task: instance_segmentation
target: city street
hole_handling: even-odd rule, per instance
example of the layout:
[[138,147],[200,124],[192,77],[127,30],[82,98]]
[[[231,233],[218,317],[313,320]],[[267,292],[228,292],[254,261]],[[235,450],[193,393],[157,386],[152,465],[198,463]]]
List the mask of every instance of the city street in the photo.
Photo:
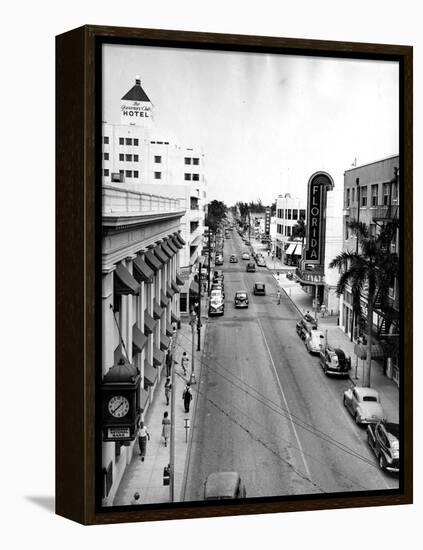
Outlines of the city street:
[[[350,379],[332,379],[324,375],[317,358],[308,354],[295,329],[298,313],[288,297],[283,294],[281,304],[277,304],[277,285],[269,270],[257,267],[255,273],[246,273],[246,261],[241,259],[242,252],[250,251],[233,230],[230,239],[225,240],[223,272],[225,277],[225,313],[223,317],[209,318],[205,325],[205,343],[202,355],[201,376],[197,385],[198,397],[193,429],[191,450],[185,473],[185,491],[181,498],[186,501],[202,500],[204,493],[204,482],[210,472],[234,470],[240,473],[249,497],[394,489],[398,487],[398,479],[380,470],[366,442],[366,430],[357,426],[342,404],[343,391],[351,385]],[[250,303],[248,309],[235,309],[233,300],[236,290],[248,290]],[[252,289],[255,281],[266,283],[266,296],[253,296]],[[229,255],[238,254],[239,263],[229,263]]]

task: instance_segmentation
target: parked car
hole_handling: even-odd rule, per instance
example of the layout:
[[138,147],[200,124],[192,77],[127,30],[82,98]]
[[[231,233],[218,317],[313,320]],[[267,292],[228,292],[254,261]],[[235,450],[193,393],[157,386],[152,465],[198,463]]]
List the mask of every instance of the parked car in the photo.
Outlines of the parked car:
[[235,294],[234,302],[235,308],[248,308],[249,303],[247,291],[237,291]]
[[216,290],[217,290],[222,293],[223,298],[225,297],[224,288],[224,286],[222,282],[213,282],[211,286],[211,291]]
[[351,358],[346,356],[344,352],[339,348],[332,348],[330,345],[320,351],[320,363],[323,370],[326,375],[330,374],[338,376],[348,376],[349,371],[351,368]]
[[213,290],[210,297],[208,311],[209,316],[216,315],[224,315],[224,300],[223,296],[221,292],[217,290]]
[[214,282],[218,280],[224,280],[224,275],[222,270],[215,270],[213,273],[213,282]]
[[379,393],[375,389],[355,386],[355,387],[349,389],[344,392],[343,404],[354,418],[357,424],[365,424],[376,423],[386,420],[386,416],[380,401]]
[[297,334],[299,335],[301,339],[305,340],[309,335],[313,329],[317,329],[317,325],[314,318],[312,322],[308,321],[305,316],[297,322],[296,327]]
[[250,260],[250,254],[248,253],[243,253],[242,255],[242,259],[245,260]]
[[256,267],[255,263],[251,262],[249,262],[248,264],[247,262],[246,271],[249,272],[254,272],[256,271]]
[[321,331],[316,328],[312,328],[310,332],[306,335],[305,340],[306,348],[310,354],[318,354],[325,345],[325,337],[322,331]]
[[388,422],[379,422],[376,424],[369,424],[367,427],[367,441],[378,460],[380,468],[391,472],[399,472],[399,424]]
[[232,254],[230,257],[230,263],[238,263],[238,258],[236,254]]
[[221,265],[225,264],[224,263],[223,255],[220,254],[216,256],[215,263],[216,266]]
[[256,259],[257,265],[260,267],[266,267],[266,264],[263,256],[259,256],[259,254]]
[[204,485],[204,500],[214,500],[233,499],[246,498],[246,489],[238,472],[214,472],[209,475]]
[[253,288],[253,294],[256,295],[263,295],[263,297],[266,293],[265,288],[265,283],[261,282],[255,282]]

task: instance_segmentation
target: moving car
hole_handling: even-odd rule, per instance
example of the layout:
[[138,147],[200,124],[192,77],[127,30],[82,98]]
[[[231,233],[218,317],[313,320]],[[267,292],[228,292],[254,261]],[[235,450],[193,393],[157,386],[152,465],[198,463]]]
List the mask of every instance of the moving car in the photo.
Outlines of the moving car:
[[297,334],[299,335],[301,339],[305,340],[309,335],[313,329],[317,329],[317,325],[314,319],[313,318],[311,322],[305,317],[303,317],[297,322],[296,327]]
[[346,356],[344,352],[339,348],[333,348],[330,346],[328,346],[320,351],[320,363],[323,370],[326,375],[330,374],[338,376],[348,376],[349,371],[351,368],[351,358]]
[[247,262],[246,271],[249,272],[255,272],[256,270],[256,268],[255,263],[251,262],[249,262],[248,264]]
[[213,290],[211,293],[209,303],[208,312],[209,316],[214,315],[224,315],[224,300],[223,296],[221,292],[217,290]]
[[318,354],[325,345],[325,337],[322,331],[321,331],[316,328],[312,327],[311,331],[306,335],[305,340],[306,348],[310,354]]
[[365,424],[376,423],[386,420],[386,416],[380,401],[379,393],[375,389],[355,386],[355,387],[349,389],[344,392],[343,404],[354,418],[357,424]]
[[250,260],[250,254],[248,253],[243,253],[242,255],[242,259],[245,260]]
[[204,485],[204,500],[214,500],[233,499],[246,498],[246,491],[245,486],[242,482],[240,475],[236,472],[214,472],[209,475]]
[[263,295],[263,297],[266,293],[265,288],[265,283],[261,282],[255,282],[253,288],[253,294],[256,295]]
[[230,263],[238,263],[238,258],[236,254],[232,254],[230,257]]
[[367,441],[378,460],[380,468],[391,472],[399,472],[399,424],[388,422],[379,422],[376,424],[369,424],[367,427]]
[[237,291],[235,294],[234,302],[235,308],[248,308],[249,303],[247,291]]

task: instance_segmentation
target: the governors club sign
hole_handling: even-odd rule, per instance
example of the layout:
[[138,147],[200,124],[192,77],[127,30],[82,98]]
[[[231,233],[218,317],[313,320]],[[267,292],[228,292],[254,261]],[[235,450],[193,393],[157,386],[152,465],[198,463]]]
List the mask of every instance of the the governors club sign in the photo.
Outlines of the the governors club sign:
[[307,244],[305,252],[305,262],[324,267],[326,221],[327,191],[333,189],[334,183],[330,175],[324,172],[316,172],[310,178],[308,184],[307,219]]

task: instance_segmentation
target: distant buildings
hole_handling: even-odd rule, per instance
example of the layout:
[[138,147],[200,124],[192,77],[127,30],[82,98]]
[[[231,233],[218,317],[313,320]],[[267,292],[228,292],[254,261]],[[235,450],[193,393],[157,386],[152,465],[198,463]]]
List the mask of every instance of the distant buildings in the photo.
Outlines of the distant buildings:
[[296,243],[292,236],[293,227],[301,220],[305,221],[306,217],[306,205],[304,201],[292,196],[289,193],[282,196],[277,197],[276,202],[276,227],[275,250],[275,254],[277,258],[291,265],[295,266],[302,253],[302,246],[300,242]]

